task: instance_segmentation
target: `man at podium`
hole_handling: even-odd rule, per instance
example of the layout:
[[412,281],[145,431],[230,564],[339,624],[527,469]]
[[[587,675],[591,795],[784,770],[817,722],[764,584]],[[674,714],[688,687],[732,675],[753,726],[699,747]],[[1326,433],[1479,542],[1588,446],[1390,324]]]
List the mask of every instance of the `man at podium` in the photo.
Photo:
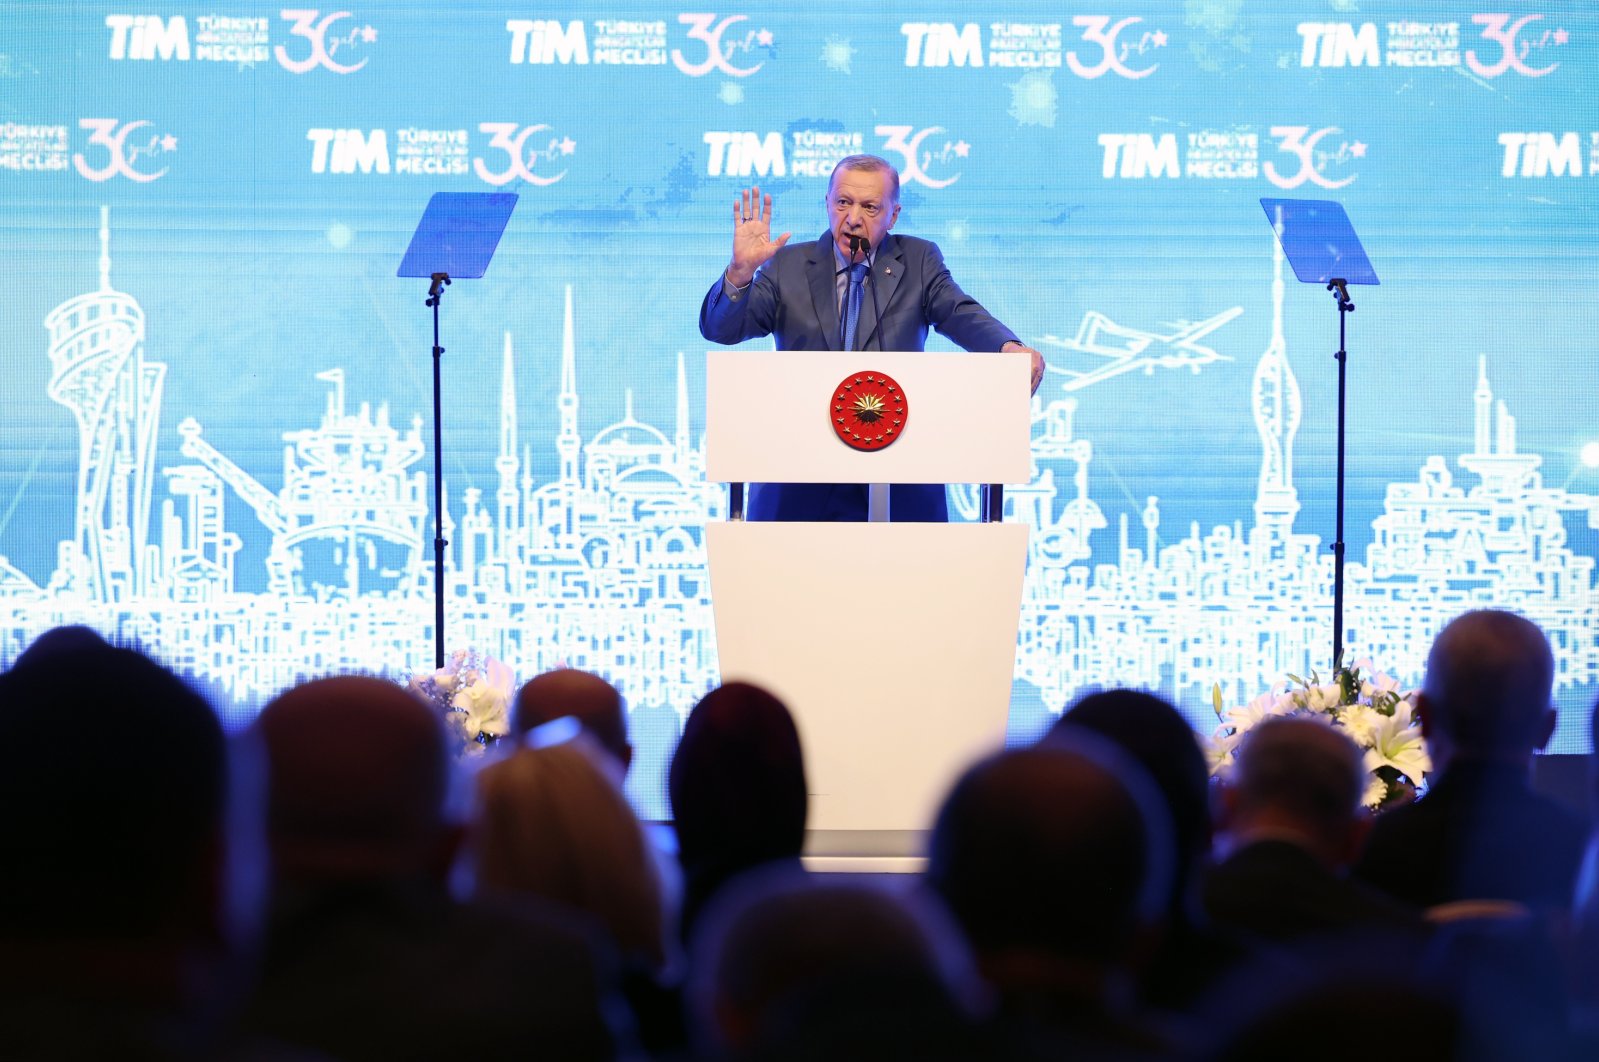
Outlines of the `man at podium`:
[[[898,173],[887,160],[870,154],[842,158],[831,174],[825,203],[830,227],[816,240],[785,248],[792,233],[771,237],[772,198],[751,187],[734,204],[733,259],[705,296],[700,313],[700,331],[708,341],[731,344],[773,334],[779,350],[921,351],[930,326],[969,351],[1026,351],[1032,358],[1031,387],[1036,391],[1045,370],[1042,354],[1025,344],[955,284],[936,244],[926,240],[890,234],[900,211]],[[747,516],[753,520],[822,521],[865,520],[868,488],[863,484],[753,484]],[[948,520],[943,484],[896,484],[891,487],[890,511],[894,520],[929,522]]]

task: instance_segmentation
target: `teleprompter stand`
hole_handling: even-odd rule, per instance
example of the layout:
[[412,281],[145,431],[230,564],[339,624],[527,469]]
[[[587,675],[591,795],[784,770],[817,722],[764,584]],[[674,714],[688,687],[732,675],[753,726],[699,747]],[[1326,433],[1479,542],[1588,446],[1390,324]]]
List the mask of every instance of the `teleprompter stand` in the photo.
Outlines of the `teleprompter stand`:
[[445,666],[445,575],[444,554],[447,543],[442,534],[442,496],[441,355],[439,313],[443,290],[455,279],[483,277],[519,196],[514,193],[440,193],[432,195],[396,274],[401,277],[425,277],[431,279],[426,305],[432,309],[433,473],[435,637],[435,667]]
[[1262,198],[1261,203],[1298,281],[1323,285],[1335,298],[1339,316],[1338,377],[1337,386],[1335,539],[1331,547],[1334,557],[1333,669],[1335,673],[1342,664],[1343,646],[1346,411],[1346,320],[1355,307],[1347,291],[1350,284],[1376,285],[1380,283],[1342,205],[1334,201]]

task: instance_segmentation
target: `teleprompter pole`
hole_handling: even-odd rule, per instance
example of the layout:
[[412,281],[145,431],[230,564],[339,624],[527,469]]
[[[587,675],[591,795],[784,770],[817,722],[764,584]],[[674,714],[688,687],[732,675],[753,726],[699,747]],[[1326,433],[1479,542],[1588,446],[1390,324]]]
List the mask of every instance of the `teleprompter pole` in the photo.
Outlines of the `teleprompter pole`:
[[436,272],[431,275],[432,281],[426,303],[433,310],[433,335],[432,358],[433,380],[433,448],[434,540],[435,656],[435,668],[442,669],[445,663],[445,552],[447,544],[442,532],[442,446],[441,359],[444,349],[440,344],[439,309],[444,288],[451,283],[448,273]]
[[1343,653],[1344,572],[1345,552],[1344,528],[1345,516],[1346,384],[1347,357],[1346,346],[1346,319],[1355,307],[1349,296],[1345,279],[1334,278],[1328,281],[1326,289],[1334,294],[1339,314],[1339,346],[1334,358],[1338,362],[1335,494],[1335,539],[1331,547],[1334,557],[1334,600],[1332,668],[1335,674],[1341,666]]

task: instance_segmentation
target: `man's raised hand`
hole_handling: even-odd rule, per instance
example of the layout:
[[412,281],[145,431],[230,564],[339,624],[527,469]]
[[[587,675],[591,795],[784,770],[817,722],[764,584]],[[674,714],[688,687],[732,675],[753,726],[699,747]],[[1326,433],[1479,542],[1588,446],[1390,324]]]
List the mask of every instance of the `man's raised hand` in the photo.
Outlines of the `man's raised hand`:
[[771,239],[772,197],[768,194],[763,198],[758,187],[752,187],[741,194],[734,204],[734,232],[732,258],[725,275],[728,282],[739,288],[749,284],[757,268],[772,258],[789,239],[792,233],[784,232],[775,240]]

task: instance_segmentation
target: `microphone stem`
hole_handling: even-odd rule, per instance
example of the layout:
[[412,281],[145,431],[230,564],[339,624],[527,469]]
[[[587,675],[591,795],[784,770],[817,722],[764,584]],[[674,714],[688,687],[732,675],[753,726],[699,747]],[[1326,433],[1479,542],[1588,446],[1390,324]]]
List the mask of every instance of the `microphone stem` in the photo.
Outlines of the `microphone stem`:
[[869,261],[867,279],[871,292],[876,324],[875,329],[879,350],[883,351],[883,324],[881,310],[876,289],[875,276]]
[[883,348],[882,327],[882,318],[870,256],[871,246],[870,241],[866,238],[851,234],[850,238],[852,262],[855,254],[861,254],[863,262],[868,265],[867,278],[871,292],[876,324],[877,339],[880,352]]

